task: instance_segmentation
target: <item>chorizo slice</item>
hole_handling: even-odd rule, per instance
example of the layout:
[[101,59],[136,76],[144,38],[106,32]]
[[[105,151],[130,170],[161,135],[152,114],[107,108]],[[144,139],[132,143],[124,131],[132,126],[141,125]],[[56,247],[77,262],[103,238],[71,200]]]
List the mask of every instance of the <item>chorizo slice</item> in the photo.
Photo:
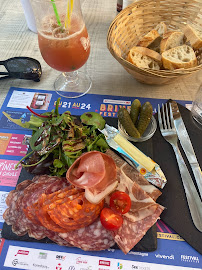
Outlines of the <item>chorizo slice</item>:
[[95,219],[99,216],[100,212],[103,207],[104,203],[104,201],[102,201],[98,204],[93,204],[88,201],[85,197],[85,193],[81,192],[80,194],[76,194],[72,195],[68,198],[64,198],[64,199],[59,201],[59,204],[57,201],[49,206],[48,214],[49,214],[52,220],[67,231],[70,231],[78,229],[87,226],[92,223],[93,223]]
[[38,201],[38,199],[43,193],[48,194],[54,193],[56,191],[62,189],[66,186],[70,189],[70,184],[63,178],[54,176],[52,177],[47,176],[43,175],[44,176],[38,177],[36,178],[34,183],[32,183],[26,190],[25,188],[24,197],[22,203],[24,212],[27,218],[35,224],[39,225],[41,224],[36,216],[34,204]]
[[65,198],[65,196],[69,196],[75,194],[73,193],[78,193],[77,189],[71,189],[68,187],[66,188],[58,191],[48,195],[44,194],[42,194],[38,201],[32,206],[35,210],[35,214],[37,218],[42,225],[49,230],[56,232],[66,232],[66,230],[65,229],[61,227],[51,219],[47,211],[49,209],[49,205],[53,203],[59,203],[62,198]]

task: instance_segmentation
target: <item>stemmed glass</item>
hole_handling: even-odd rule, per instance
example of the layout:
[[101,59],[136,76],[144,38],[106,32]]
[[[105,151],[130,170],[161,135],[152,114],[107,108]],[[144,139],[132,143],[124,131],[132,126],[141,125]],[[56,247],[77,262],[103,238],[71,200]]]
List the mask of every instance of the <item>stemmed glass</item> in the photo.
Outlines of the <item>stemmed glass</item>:
[[64,97],[71,98],[79,97],[87,93],[91,89],[92,81],[88,75],[78,70],[80,68],[86,63],[90,53],[90,41],[81,10],[80,0],[31,0],[32,5],[37,25],[39,49],[43,58],[48,65],[54,69],[62,72],[56,80],[54,84],[55,89],[58,94]]

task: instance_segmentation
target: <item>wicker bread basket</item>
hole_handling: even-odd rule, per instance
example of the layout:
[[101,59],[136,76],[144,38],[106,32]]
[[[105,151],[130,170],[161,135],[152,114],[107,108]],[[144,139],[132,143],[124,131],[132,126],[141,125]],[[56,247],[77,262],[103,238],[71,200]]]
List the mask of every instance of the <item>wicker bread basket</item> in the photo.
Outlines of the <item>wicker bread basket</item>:
[[173,71],[167,70],[158,70],[138,68],[126,60],[129,50],[136,45],[139,40],[159,23],[162,21],[166,24],[169,31],[181,29],[188,23],[198,30],[202,30],[202,0],[154,0],[156,1],[148,0],[139,0],[128,6],[118,14],[109,27],[107,38],[107,45],[109,50],[114,57],[123,67],[130,74],[137,80],[143,83],[150,84],[164,84],[171,83],[175,80],[183,76],[187,76],[202,69],[202,49],[196,51],[196,54],[198,62],[198,66],[187,69],[177,69]]

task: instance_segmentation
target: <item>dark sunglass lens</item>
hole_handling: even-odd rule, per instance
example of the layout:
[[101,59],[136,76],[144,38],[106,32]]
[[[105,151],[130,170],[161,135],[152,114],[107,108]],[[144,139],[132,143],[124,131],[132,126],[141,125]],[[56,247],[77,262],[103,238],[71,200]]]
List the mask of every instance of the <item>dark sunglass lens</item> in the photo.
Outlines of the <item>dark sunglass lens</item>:
[[6,67],[11,77],[30,80],[39,81],[42,74],[41,66],[39,62],[36,60],[31,58],[15,57],[17,58],[12,58],[7,60],[6,63]]
[[34,69],[38,69],[39,67],[39,66],[36,62],[29,59],[17,58],[15,59],[11,59],[7,61],[7,68],[8,68],[10,72],[22,72],[24,73],[29,72]]

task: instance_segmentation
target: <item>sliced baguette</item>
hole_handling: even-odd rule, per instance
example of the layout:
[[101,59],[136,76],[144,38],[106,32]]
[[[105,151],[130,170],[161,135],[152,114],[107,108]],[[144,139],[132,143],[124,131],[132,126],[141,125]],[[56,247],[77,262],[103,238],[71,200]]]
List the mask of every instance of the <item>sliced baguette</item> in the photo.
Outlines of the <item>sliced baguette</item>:
[[154,29],[155,30],[159,33],[159,38],[156,38],[148,47],[148,48],[157,52],[160,53],[160,44],[163,37],[167,31],[167,27],[165,23],[164,22],[160,22],[159,25],[158,23]]
[[171,31],[166,33],[161,41],[160,46],[160,52],[163,53],[165,51],[175,47],[180,46],[184,44],[184,33],[180,31]]
[[160,70],[160,65],[154,60],[150,57],[141,53],[140,51],[134,50],[133,51],[133,48],[129,51],[128,55],[127,60],[131,63],[139,68],[148,68],[156,70]]
[[160,37],[160,36],[157,30],[154,29],[152,30],[140,39],[136,46],[147,47],[153,42],[157,39],[161,38]]
[[180,46],[172,48],[162,53],[162,59],[163,67],[166,69],[171,70],[183,68],[185,69],[197,66],[197,59],[194,50],[189,46],[185,44]]
[[131,52],[129,52],[131,59],[132,57],[133,52],[137,52],[143,55],[143,56],[147,56],[154,60],[158,63],[161,64],[162,62],[162,58],[160,54],[155,51],[145,47],[135,46],[129,51]]
[[184,27],[183,31],[187,39],[187,40],[190,44],[192,48],[196,50],[201,48],[202,46],[202,33],[199,32],[189,25],[188,24]]
[[163,22],[161,22],[158,24],[157,25],[154,29],[158,32],[161,37],[163,37],[167,31],[167,27],[165,23]]

